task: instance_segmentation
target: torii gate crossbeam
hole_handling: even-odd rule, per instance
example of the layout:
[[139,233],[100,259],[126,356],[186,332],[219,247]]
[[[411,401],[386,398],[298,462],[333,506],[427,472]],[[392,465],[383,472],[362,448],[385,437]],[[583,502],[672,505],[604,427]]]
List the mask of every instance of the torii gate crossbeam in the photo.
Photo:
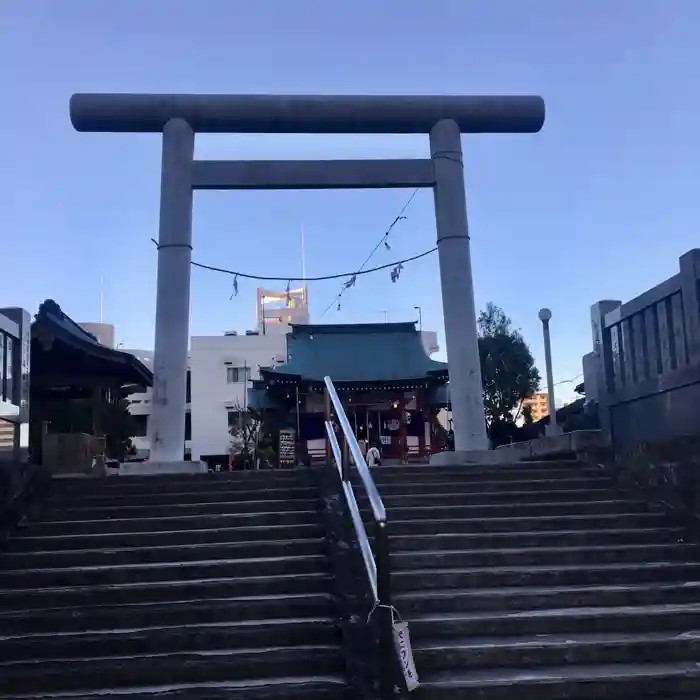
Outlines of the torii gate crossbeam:
[[[79,94],[72,96],[69,110],[75,130],[90,132],[162,132],[163,139],[154,368],[153,410],[151,417],[151,460],[155,462],[182,462],[184,448],[185,404],[189,325],[193,189],[295,189],[433,187],[434,193],[439,263],[456,448],[459,453],[488,448],[484,418],[461,145],[461,133],[536,133],[544,125],[544,101],[537,96],[424,96],[184,95]],[[431,149],[431,159],[324,161],[194,161],[194,133],[428,133]]]

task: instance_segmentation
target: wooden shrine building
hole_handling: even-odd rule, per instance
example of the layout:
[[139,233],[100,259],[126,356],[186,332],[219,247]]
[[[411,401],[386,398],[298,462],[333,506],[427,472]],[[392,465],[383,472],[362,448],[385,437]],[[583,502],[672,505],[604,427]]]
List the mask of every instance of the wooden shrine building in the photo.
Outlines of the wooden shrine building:
[[409,456],[424,458],[431,450],[433,426],[439,405],[440,390],[448,381],[447,364],[430,359],[423,346],[421,335],[413,323],[392,323],[329,325],[295,325],[287,337],[287,362],[274,367],[260,367],[260,380],[255,381],[249,394],[251,407],[278,411],[286,428],[295,431],[297,441],[304,445],[313,458],[325,455],[325,419],[324,376],[330,376],[338,392],[356,436],[372,445],[380,444],[384,459],[402,459],[407,451]]
[[63,444],[80,442],[86,459],[90,459],[90,453],[103,454],[108,458],[121,459],[120,444],[127,441],[112,433],[121,422],[118,418],[120,412],[126,411],[123,399],[130,394],[143,391],[153,383],[153,373],[133,355],[105,346],[66,315],[55,301],[47,300],[41,304],[31,328],[30,423],[29,434],[30,452],[35,463],[46,463],[47,434],[65,436]]

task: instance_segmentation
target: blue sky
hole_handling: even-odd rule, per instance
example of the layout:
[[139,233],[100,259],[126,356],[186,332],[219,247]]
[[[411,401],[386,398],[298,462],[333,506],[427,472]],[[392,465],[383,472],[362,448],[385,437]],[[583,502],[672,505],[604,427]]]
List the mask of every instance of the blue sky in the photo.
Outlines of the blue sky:
[[[150,238],[157,237],[160,145],[156,135],[80,134],[71,128],[67,103],[72,92],[537,93],[545,97],[548,115],[542,133],[529,136],[468,136],[463,139],[477,307],[492,301],[502,306],[529,340],[539,365],[543,366],[538,309],[548,305],[551,309],[555,381],[580,374],[580,356],[590,349],[589,305],[602,297],[628,299],[676,272],[678,256],[697,245],[700,141],[697,130],[700,3],[695,0],[494,0],[486,3],[461,0],[295,0],[198,0],[119,0],[4,0],[0,5],[0,76],[3,88],[0,200],[2,215],[2,305],[21,305],[34,312],[42,300],[51,296],[76,320],[98,320],[100,276],[105,276],[105,320],[116,324],[118,339],[131,347],[153,347],[156,254]],[[361,263],[410,195],[407,190],[376,191],[197,193],[195,202],[194,260],[257,274],[300,275],[300,226],[305,228],[308,275],[341,273]],[[391,284],[388,271],[365,276],[323,322],[381,321],[386,308],[390,320],[410,320],[421,305],[425,327],[438,330],[444,345],[437,259],[433,256],[407,266],[398,283]],[[407,157],[428,155],[426,137],[254,136],[197,137],[197,156],[211,158]],[[197,270],[193,273],[191,334],[212,334],[254,327],[254,284],[241,282],[239,296],[231,300],[230,277]],[[376,265],[418,253],[435,245],[432,193],[421,191],[390,238],[392,251],[377,253]],[[314,321],[338,291],[338,282],[321,282],[309,287]]]

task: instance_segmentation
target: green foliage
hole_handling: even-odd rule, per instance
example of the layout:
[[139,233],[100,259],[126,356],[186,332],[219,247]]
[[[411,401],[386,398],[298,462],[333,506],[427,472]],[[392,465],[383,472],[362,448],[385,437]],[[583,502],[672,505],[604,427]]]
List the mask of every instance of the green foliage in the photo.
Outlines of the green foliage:
[[245,410],[238,406],[234,409],[238,415],[237,419],[229,430],[231,437],[230,450],[234,467],[237,468],[252,464],[256,457],[260,460],[261,465],[274,465],[277,459],[275,447],[280,429],[275,425],[274,414],[268,410],[263,411],[249,408]]
[[121,399],[117,404],[102,402],[99,408],[100,412],[100,421],[106,440],[106,457],[122,461],[128,455],[137,453],[130,439],[136,431],[132,416],[128,410],[128,403],[127,399]]
[[495,422],[509,422],[513,420],[512,411],[521,401],[539,389],[540,376],[529,348],[519,331],[513,329],[511,320],[499,307],[490,302],[485,310],[481,312],[477,321],[479,336],[479,348],[484,394],[484,404],[487,422],[491,424]]

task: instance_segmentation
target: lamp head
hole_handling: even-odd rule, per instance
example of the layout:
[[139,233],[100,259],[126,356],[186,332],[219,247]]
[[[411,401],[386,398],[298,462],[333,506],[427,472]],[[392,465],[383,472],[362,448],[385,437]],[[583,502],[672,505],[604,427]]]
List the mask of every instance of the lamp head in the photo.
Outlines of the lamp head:
[[544,323],[549,322],[552,316],[552,313],[550,309],[546,308],[542,308],[539,312],[538,316],[539,316],[540,321]]

